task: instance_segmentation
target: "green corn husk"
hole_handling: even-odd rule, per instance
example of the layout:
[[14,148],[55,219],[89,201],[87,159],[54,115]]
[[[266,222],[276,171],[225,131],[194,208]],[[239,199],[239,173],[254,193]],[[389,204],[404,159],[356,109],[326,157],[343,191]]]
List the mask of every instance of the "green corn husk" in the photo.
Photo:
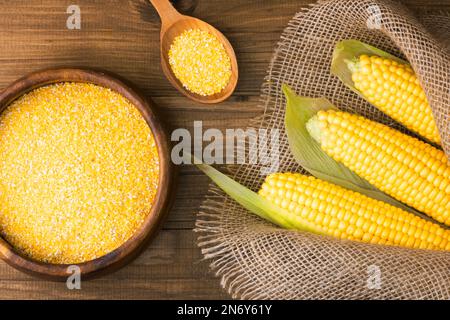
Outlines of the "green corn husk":
[[386,52],[377,48],[357,40],[345,40],[338,42],[334,49],[331,67],[331,73],[336,76],[348,87],[353,91],[365,99],[365,96],[360,91],[355,88],[352,78],[352,68],[360,56],[364,54],[371,56],[376,55],[384,58],[388,58],[403,64],[408,64],[408,62]]
[[[319,110],[339,110],[325,98],[308,98],[297,96],[287,85],[283,85],[282,88],[287,100],[285,119],[285,127],[288,138],[290,149],[295,159],[301,166],[315,177],[360,193],[377,200],[380,200],[429,220],[429,218],[410,207],[385,194],[342,164],[337,162],[325,153],[321,148],[319,144],[311,135],[308,130],[307,125],[308,121],[316,115]],[[320,133],[314,132],[315,136]]]
[[286,210],[281,208],[267,200],[255,192],[247,188],[210,166],[205,164],[197,164],[197,167],[213,180],[221,189],[233,199],[245,208],[260,217],[286,229],[306,231],[318,234],[325,234],[318,227]]

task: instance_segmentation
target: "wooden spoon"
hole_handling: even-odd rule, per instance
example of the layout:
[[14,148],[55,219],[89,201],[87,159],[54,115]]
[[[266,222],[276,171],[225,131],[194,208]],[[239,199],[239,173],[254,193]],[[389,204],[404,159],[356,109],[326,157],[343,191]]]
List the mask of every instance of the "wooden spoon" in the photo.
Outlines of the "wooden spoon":
[[[238,78],[238,67],[235,53],[232,46],[224,35],[214,27],[203,21],[196,18],[180,14],[172,5],[169,0],[150,0],[160,16],[162,23],[160,37],[161,63],[163,72],[174,87],[187,97],[195,101],[203,103],[218,103],[228,98],[233,92],[236,86]],[[227,86],[219,93],[207,96],[203,96],[193,93],[186,89],[173,73],[169,63],[168,53],[171,45],[175,37],[181,34],[187,29],[198,29],[206,31],[214,35],[223,45],[227,53],[231,60],[232,75]]]

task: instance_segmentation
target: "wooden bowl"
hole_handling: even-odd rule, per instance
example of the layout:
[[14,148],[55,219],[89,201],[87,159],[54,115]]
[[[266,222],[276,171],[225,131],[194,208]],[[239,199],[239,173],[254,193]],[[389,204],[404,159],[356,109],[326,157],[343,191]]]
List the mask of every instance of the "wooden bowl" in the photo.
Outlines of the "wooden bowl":
[[[168,214],[172,200],[174,180],[176,175],[175,168],[170,159],[169,141],[162,125],[155,112],[154,104],[146,99],[123,81],[112,75],[104,72],[84,69],[66,68],[58,68],[39,71],[28,75],[13,83],[0,93],[0,112],[3,112],[10,103],[24,94],[36,88],[50,84],[61,82],[78,82],[91,83],[112,89],[125,97],[138,108],[151,129],[158,149],[160,160],[160,167],[159,184],[155,201],[150,212],[140,228],[132,237],[118,248],[108,254],[94,260],[74,265],[79,267],[82,279],[87,279],[105,274],[114,271],[128,263],[141,252],[160,228],[164,217]],[[0,237],[0,257],[7,263],[17,269],[34,276],[57,281],[64,281],[73,273],[68,271],[70,265],[42,263],[31,259],[16,252],[12,246]]]

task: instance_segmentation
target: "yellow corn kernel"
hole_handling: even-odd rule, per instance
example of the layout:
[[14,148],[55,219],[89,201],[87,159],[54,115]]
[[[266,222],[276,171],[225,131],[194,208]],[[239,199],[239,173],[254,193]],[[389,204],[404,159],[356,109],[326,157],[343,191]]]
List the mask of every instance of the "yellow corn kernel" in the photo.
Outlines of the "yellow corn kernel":
[[[267,176],[258,193],[267,200],[277,204],[281,204],[292,213],[303,212],[302,217],[330,236],[369,243],[386,244],[417,248],[426,248],[438,250],[445,250],[450,237],[450,232],[433,223],[398,208],[330,183],[317,179],[313,177],[295,173],[277,173]],[[308,190],[310,202],[289,196],[288,190],[304,193]],[[320,198],[314,195],[323,190],[333,197],[324,197]],[[295,184],[288,185],[287,181],[295,181]]]
[[[440,222],[450,225],[450,166],[444,152],[426,143],[402,133],[385,125],[375,122],[360,116],[338,111],[330,110],[318,112],[317,116],[312,118],[308,123],[309,132],[321,145],[322,149],[335,160],[342,163],[354,172],[382,191],[396,199],[418,210],[423,212]],[[355,130],[350,130],[341,125],[344,119],[349,119],[354,126]]]
[[432,112],[425,95],[413,70],[409,65],[398,63],[394,65],[390,59],[374,56],[361,55],[356,62],[349,62],[349,67],[352,72],[352,79],[355,87],[369,102],[395,120],[401,123],[406,127],[422,136],[432,142],[440,144],[440,137]]

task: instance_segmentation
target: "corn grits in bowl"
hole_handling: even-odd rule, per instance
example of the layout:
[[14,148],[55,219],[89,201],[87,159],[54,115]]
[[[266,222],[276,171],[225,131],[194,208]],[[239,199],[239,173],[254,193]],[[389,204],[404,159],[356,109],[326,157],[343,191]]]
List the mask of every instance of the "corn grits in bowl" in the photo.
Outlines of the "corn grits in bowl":
[[161,166],[160,150],[165,148],[157,138],[147,120],[152,119],[147,110],[140,109],[122,94],[108,87],[89,82],[62,81],[46,84],[30,90],[11,101],[0,115],[0,236],[20,258],[39,267],[63,266],[76,264],[86,267],[86,274],[116,263],[140,246],[156,221],[162,206],[160,190]]

